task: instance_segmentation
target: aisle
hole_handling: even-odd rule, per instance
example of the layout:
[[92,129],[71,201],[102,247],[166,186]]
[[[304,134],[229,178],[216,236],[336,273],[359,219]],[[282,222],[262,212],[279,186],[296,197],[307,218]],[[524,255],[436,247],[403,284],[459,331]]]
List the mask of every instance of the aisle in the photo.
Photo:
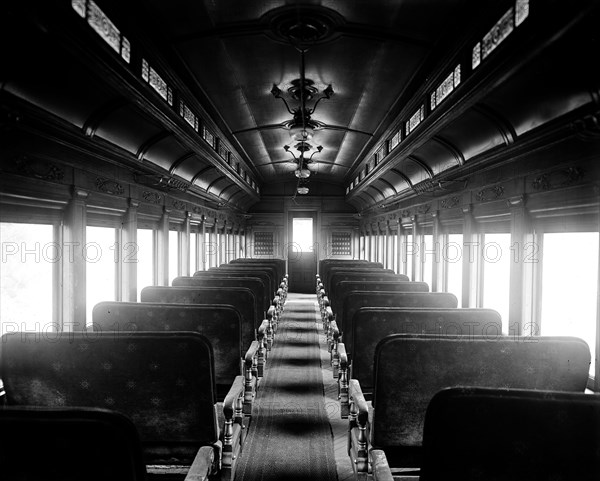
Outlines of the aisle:
[[289,294],[276,336],[276,340],[268,359],[268,365],[253,407],[253,421],[236,470],[236,481],[304,480],[319,481],[337,481],[331,428],[325,407],[321,369],[321,354],[317,329],[314,294]]

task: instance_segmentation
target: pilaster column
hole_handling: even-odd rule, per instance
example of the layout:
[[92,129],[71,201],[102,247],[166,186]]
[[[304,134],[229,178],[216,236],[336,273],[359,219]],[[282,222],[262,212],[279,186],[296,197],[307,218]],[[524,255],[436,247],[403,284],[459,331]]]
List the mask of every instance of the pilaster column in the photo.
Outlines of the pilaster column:
[[[528,221],[525,206],[525,201],[524,196],[518,196],[507,199],[510,210],[511,218],[511,250],[514,251],[506,255],[515,254],[518,258],[512,257],[510,264],[509,303],[508,332],[512,335],[529,334],[531,320],[531,304],[525,302],[524,277],[527,273],[523,262],[524,248],[527,241]],[[526,303],[529,308],[526,308]]]
[[441,223],[439,217],[439,211],[432,212],[433,224],[433,236],[432,234],[433,242],[433,270],[431,292],[441,292],[443,288],[443,262],[441,258],[442,239],[441,228]]
[[[138,251],[137,234],[137,213],[139,205],[138,201],[133,199],[129,199],[129,206],[123,218],[122,227],[122,243],[120,260],[121,264],[121,300],[127,302],[137,302],[137,272],[138,260],[137,255]],[[132,252],[133,256],[127,255],[124,258],[123,254],[127,254]]]
[[391,251],[390,246],[393,246],[393,242],[391,238],[391,231],[389,221],[386,221],[385,234],[385,262],[384,267],[390,269],[388,268],[393,268],[393,255],[391,255]]
[[404,266],[403,257],[403,253],[402,240],[403,230],[401,222],[401,218],[397,218],[397,229],[396,234],[397,238],[396,253],[396,270],[397,274],[401,274],[405,273]]
[[423,247],[421,231],[418,214],[411,216],[412,228],[412,237],[413,241],[412,250],[412,263],[413,281],[423,281]]
[[207,271],[207,259],[206,254],[207,256],[206,233],[206,219],[203,214],[201,222],[201,249],[200,253],[202,257],[201,256],[201,261],[202,271]]
[[87,218],[86,203],[88,192],[78,189],[74,189],[73,196],[64,213],[63,238],[62,246],[63,250],[62,260],[63,282],[62,315],[62,329],[66,331],[80,331],[85,329],[86,325],[86,261],[85,254]]
[[169,282],[168,276],[169,270],[168,262],[169,258],[169,217],[170,209],[164,208],[162,216],[158,223],[157,242],[157,264],[156,268],[157,274],[157,285],[162,286],[168,286]]
[[478,263],[476,240],[476,228],[471,206],[467,205],[462,208],[463,216],[463,240],[462,263],[462,308],[476,307],[477,303],[476,293],[477,282],[479,270],[478,269],[479,261]]
[[190,276],[193,272],[190,275],[190,249],[195,248],[195,244],[192,248],[191,235],[191,212],[186,212],[184,221],[183,226],[183,238],[181,244],[181,250],[182,248],[180,259],[181,264],[180,271],[182,276]]

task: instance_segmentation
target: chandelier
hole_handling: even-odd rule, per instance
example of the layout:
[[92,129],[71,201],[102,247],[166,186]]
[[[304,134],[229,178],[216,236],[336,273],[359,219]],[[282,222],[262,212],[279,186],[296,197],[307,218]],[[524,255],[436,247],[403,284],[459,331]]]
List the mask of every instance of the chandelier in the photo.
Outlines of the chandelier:
[[[322,151],[323,147],[319,145],[314,150],[310,142],[314,136],[314,131],[323,127],[322,123],[311,119],[320,101],[324,99],[330,99],[334,93],[332,86],[327,86],[311,107],[307,105],[318,94],[318,90],[314,85],[314,81],[305,77],[305,49],[299,48],[301,56],[300,67],[300,78],[293,80],[288,90],[289,96],[300,105],[292,109],[283,95],[282,91],[274,83],[271,92],[274,97],[283,101],[288,112],[292,115],[292,119],[284,123],[288,129],[292,141],[297,142],[294,146],[299,155],[293,153],[289,145],[284,145],[284,150],[290,153],[297,164],[297,168],[294,173],[297,178],[308,178],[311,173],[308,166],[314,155]],[[307,154],[312,150],[311,156]]]
[[306,141],[300,141],[293,147],[301,153],[297,157],[292,151],[289,145],[284,145],[284,150],[289,153],[297,164],[297,169],[293,172],[297,178],[307,178],[312,174],[308,167],[310,162],[312,161],[312,157],[317,153],[319,153],[323,150],[323,146],[317,146],[316,148],[308,158],[305,157],[305,153],[311,150],[312,146]]

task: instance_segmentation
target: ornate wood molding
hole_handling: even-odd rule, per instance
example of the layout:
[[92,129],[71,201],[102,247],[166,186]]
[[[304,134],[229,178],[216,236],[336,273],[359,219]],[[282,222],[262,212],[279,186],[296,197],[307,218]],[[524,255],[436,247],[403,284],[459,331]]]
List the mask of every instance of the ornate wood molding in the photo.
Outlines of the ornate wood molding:
[[61,167],[51,162],[32,158],[25,156],[19,156],[15,161],[16,173],[38,179],[50,181],[58,181],[63,180],[66,171]]
[[143,191],[142,196],[143,199],[148,202],[155,204],[160,204],[162,200],[162,196],[159,194],[155,192],[147,191]]
[[499,185],[492,187],[487,187],[481,190],[476,193],[475,197],[478,201],[482,202],[494,200],[503,197],[504,193],[504,187]]
[[154,174],[142,174],[134,173],[134,179],[136,183],[156,189],[169,192],[170,191],[177,190],[182,192],[186,192],[190,188],[190,184],[187,182],[168,175]]
[[544,191],[568,186],[578,182],[584,178],[585,174],[584,170],[578,167],[571,167],[555,171],[537,176],[532,182],[532,186],[534,190],[539,190]]
[[172,202],[172,207],[178,210],[186,210],[186,203],[182,201],[175,199]]
[[445,199],[441,201],[441,206],[442,208],[447,209],[455,207],[459,204],[461,200],[461,196],[452,196],[452,197]]
[[98,190],[104,193],[112,195],[124,195],[125,189],[121,184],[114,180],[100,177],[97,177],[94,184]]

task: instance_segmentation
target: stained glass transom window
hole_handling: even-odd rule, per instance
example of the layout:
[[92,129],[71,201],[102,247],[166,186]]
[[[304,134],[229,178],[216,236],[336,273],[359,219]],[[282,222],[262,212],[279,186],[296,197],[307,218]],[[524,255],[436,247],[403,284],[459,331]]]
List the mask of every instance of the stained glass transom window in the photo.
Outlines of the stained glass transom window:
[[406,124],[407,135],[413,131],[420,124],[424,118],[424,105],[421,105],[421,106],[410,118]]
[[392,137],[389,141],[389,150],[390,152],[396,147],[400,144],[401,138],[401,130],[398,130]]
[[459,63],[455,68],[437,88],[431,95],[431,110],[433,110],[460,84],[461,78],[461,67]]
[[229,156],[229,152],[222,142],[219,142],[218,148],[218,152],[221,157],[225,160],[228,161]]
[[383,144],[377,151],[374,156],[374,165],[376,165],[380,163],[383,159],[385,155],[384,146]]
[[472,53],[472,68],[474,69],[480,65],[481,61],[481,44],[482,43],[478,42],[477,43],[474,47]]
[[198,119],[196,115],[189,108],[183,101],[180,101],[180,115],[185,119],[187,123],[197,131],[198,131]]
[[215,137],[204,125],[202,128],[202,134],[203,138],[211,147],[215,148]]
[[131,48],[130,43],[125,36],[123,36],[117,28],[98,6],[91,0],[71,0],[72,9],[83,18],[86,19],[88,23],[105,42],[128,63],[130,62]]
[[529,13],[529,0],[517,0],[516,4],[515,21],[515,26],[517,27],[528,17]]
[[148,63],[145,59],[142,59],[142,77],[169,105],[173,105],[173,97],[172,90],[162,78]]
[[506,39],[529,15],[529,0],[516,0],[515,5],[509,9],[483,38],[482,41],[477,43],[474,47],[472,53],[472,68],[474,69],[480,65],[482,61]]
[[503,42],[514,29],[514,9],[511,7],[485,36],[482,41],[482,59],[484,59],[502,42]]

